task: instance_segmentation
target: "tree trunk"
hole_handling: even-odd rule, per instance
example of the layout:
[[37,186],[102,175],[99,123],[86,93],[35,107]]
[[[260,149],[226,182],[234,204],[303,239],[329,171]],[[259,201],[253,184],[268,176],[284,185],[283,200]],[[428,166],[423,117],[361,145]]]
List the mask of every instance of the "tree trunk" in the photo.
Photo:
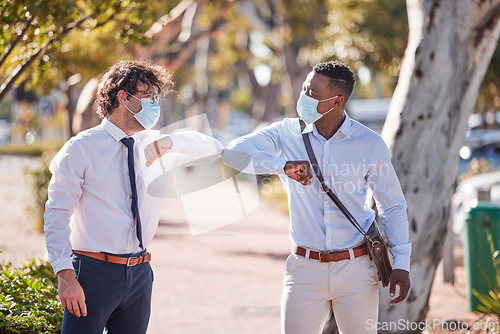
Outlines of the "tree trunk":
[[[444,237],[447,232],[447,222],[449,215],[450,201],[456,176],[459,157],[458,152],[464,141],[468,118],[473,111],[479,89],[500,36],[500,0],[463,1],[447,0],[407,0],[409,23],[409,39],[398,82],[383,131],[384,138],[392,150],[393,164],[400,178],[402,187],[407,199],[411,241],[413,245],[411,261],[411,275],[412,287],[406,301],[394,307],[389,306],[388,289],[381,289],[379,322],[398,322],[399,318],[415,322],[424,321],[428,310],[428,302],[436,267],[440,261]],[[399,330],[393,333],[402,333],[406,332]]]
[[70,85],[68,84],[66,89],[65,92],[67,99],[67,103],[66,108],[68,115],[68,124],[69,138],[66,139],[68,139],[74,136],[75,134],[73,131],[73,115],[74,117],[76,107],[73,96],[74,94],[74,85]]
[[265,102],[265,106],[264,113],[262,119],[263,122],[271,123],[275,121],[278,114],[278,103],[280,92],[280,85],[272,83],[270,83],[267,88],[267,94]]
[[93,78],[87,82],[81,92],[78,98],[76,107],[72,122],[72,133],[76,134],[82,131],[98,125],[100,121],[99,117],[96,112],[97,111],[96,96],[98,87],[99,79]]
[[[285,45],[281,53],[281,57],[286,65],[286,71],[283,75],[282,85],[281,87],[282,91],[286,96],[290,96],[291,101],[297,101],[301,92],[304,79],[313,68],[297,64],[297,57],[299,50],[290,45]],[[285,115],[288,117],[297,117],[296,106],[294,103],[285,106]]]

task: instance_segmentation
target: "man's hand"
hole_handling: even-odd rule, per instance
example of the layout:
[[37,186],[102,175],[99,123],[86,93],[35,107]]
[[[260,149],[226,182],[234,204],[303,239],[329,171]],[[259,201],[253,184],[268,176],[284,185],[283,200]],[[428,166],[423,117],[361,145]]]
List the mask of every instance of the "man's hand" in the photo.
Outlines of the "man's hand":
[[390,277],[390,284],[389,282],[390,290],[390,297],[394,297],[395,293],[396,285],[399,285],[399,295],[394,299],[390,301],[390,305],[395,305],[400,302],[404,300],[407,296],[410,288],[410,281],[409,272],[405,270],[399,269],[394,269]]
[[308,185],[312,183],[309,181],[312,177],[312,173],[310,165],[308,161],[289,161],[285,164],[284,171],[288,177],[301,183],[304,185]]
[[170,137],[166,136],[148,145],[145,149],[145,155],[147,160],[146,165],[147,167],[151,166],[153,162],[157,159],[162,156],[172,148],[173,143]]
[[72,314],[78,317],[87,315],[87,310],[85,302],[85,297],[84,292],[81,286],[75,277],[75,272],[71,269],[66,269],[58,272],[57,274],[59,283],[58,282],[58,287],[59,295],[61,302],[62,306],[68,310]]

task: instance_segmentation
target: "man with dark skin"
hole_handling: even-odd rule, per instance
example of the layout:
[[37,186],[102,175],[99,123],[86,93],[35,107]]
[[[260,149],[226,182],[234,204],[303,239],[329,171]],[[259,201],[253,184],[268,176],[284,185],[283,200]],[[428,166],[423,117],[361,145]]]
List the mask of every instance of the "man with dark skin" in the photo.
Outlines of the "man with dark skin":
[[[222,157],[225,163],[237,169],[245,171],[244,161],[250,156],[256,174],[278,174],[288,195],[290,215],[290,238],[293,243],[293,250],[286,263],[282,301],[282,334],[320,334],[332,307],[340,329],[344,334],[376,333],[376,329],[367,327],[368,319],[374,323],[378,320],[378,279],[375,264],[368,258],[364,238],[349,222],[321,188],[318,179],[313,175],[302,137],[299,119],[287,118],[258,131],[232,141],[223,152]],[[372,190],[394,260],[394,270],[391,275],[389,292],[392,299],[389,303],[396,305],[407,297],[410,286],[409,272],[411,245],[409,241],[405,199],[390,160],[389,150],[379,135],[350,118],[344,111],[346,103],[352,92],[355,80],[352,73],[346,65],[332,61],[316,65],[306,78],[297,105],[298,116],[307,124],[302,133],[307,133],[327,186],[332,189],[366,231],[374,220],[375,214],[365,203],[368,187]],[[321,252],[337,252],[348,257],[344,260],[322,261]],[[399,294],[395,296],[396,286],[399,286]]]

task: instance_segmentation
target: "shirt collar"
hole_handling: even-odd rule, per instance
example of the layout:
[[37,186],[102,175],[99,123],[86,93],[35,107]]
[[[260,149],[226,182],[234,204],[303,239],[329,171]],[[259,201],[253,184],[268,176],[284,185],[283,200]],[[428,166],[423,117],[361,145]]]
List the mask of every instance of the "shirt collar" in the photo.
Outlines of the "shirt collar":
[[346,137],[346,138],[350,139],[351,135],[351,129],[352,121],[345,111],[344,112],[345,117],[344,121],[338,131],[342,132]]
[[[345,111],[344,112],[345,117],[344,121],[340,127],[337,132],[341,132],[349,139],[350,139],[351,129],[351,125],[352,121]],[[313,132],[313,129],[317,134],[317,130],[316,127],[314,123],[310,124],[307,124],[305,128],[302,132],[302,133],[306,133]]]
[[101,123],[103,128],[117,141],[119,141],[127,136],[122,130],[110,121],[105,117]]
[[314,123],[310,123],[312,124],[306,124],[306,125],[303,131],[302,132],[303,134],[308,133],[313,131],[313,127]]

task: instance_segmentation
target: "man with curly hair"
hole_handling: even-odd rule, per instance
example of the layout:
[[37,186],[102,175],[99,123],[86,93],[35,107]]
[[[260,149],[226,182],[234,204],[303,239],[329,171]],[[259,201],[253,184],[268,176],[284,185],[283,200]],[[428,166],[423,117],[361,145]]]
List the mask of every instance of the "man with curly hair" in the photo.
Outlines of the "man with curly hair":
[[152,141],[149,131],[157,122],[160,115],[159,94],[169,92],[173,85],[170,74],[164,67],[140,61],[120,61],[108,70],[99,84],[97,97],[98,113],[103,120],[100,125],[80,133],[68,141],[53,159],[49,168],[53,174],[48,190],[45,217],[45,232],[49,259],[59,279],[59,294],[64,311],[62,333],[101,334],[105,328],[108,333],[145,334],[150,315],[153,274],[150,264],[151,254],[145,249],[152,239],[158,225],[162,200],[151,196],[147,192],[137,159],[139,154],[144,154],[149,166],[154,159],[168,151],[191,156],[186,158],[196,159],[205,146],[219,151],[223,148],[217,140],[193,131],[165,136],[147,146],[144,152],[139,152],[137,141]]
[[290,238],[293,244],[292,254],[286,260],[281,310],[282,334],[321,334],[329,313],[333,310],[339,329],[345,334],[376,333],[375,323],[378,319],[378,279],[375,264],[369,259],[363,235],[351,224],[323,190],[317,177],[313,177],[302,135],[307,133],[327,187],[332,189],[366,232],[374,220],[376,213],[365,203],[368,187],[372,190],[394,260],[394,270],[390,278],[390,294],[394,297],[396,284],[400,289],[398,296],[392,300],[390,304],[397,304],[406,298],[410,285],[409,274],[411,245],[409,241],[405,199],[391,162],[389,150],[379,135],[349,117],[344,110],[355,84],[354,75],[346,65],[335,61],[316,64],[305,79],[297,105],[297,113],[306,126],[302,130],[299,118],[289,118],[276,122],[261,130],[231,141],[221,156],[226,164],[243,171],[250,155],[254,170],[258,174],[278,174],[288,195],[290,218]]

